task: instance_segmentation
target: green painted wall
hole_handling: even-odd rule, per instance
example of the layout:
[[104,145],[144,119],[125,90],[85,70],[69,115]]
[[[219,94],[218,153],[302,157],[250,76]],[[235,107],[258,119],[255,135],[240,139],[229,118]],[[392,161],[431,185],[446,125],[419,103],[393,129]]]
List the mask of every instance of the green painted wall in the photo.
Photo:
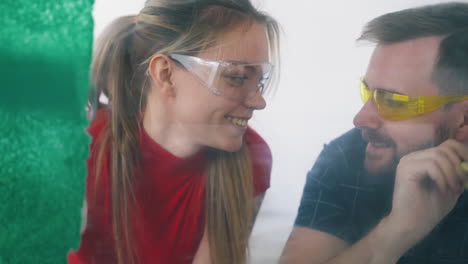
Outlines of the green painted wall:
[[1,0],[0,5],[0,264],[21,263],[29,264],[66,263],[66,255],[69,250],[78,246],[80,237],[81,212],[86,172],[85,162],[88,150],[89,138],[84,131],[87,124],[85,109],[89,83],[88,77],[91,59],[93,30],[92,10],[93,0]]

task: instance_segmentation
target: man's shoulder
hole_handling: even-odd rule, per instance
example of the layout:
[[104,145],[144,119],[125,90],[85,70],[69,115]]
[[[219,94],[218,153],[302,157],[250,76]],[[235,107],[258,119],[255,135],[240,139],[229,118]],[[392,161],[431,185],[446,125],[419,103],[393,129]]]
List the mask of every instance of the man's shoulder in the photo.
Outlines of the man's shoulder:
[[361,168],[363,161],[365,152],[366,142],[363,140],[359,129],[353,128],[330,142],[330,143],[324,145],[324,148],[321,153],[317,161],[325,162],[334,164],[334,166],[344,170],[353,169],[357,169]]
[[366,143],[362,138],[360,129],[356,128],[354,128],[349,130],[333,140],[328,144],[325,145],[331,147],[335,148],[340,149],[345,152],[342,154],[350,154],[350,152],[354,152],[357,150],[361,150],[365,147]]
[[381,196],[373,186],[368,186],[364,179],[365,172],[364,163],[366,143],[361,136],[360,130],[355,128],[348,131],[326,145],[317,159],[312,169],[308,173],[300,206],[296,220],[295,225],[307,227],[331,234],[351,244],[359,240],[376,224],[386,207],[380,202]]
[[[362,231],[361,224],[356,222],[356,215],[360,215],[365,208],[357,205],[361,205],[363,200],[367,200],[367,192],[360,184],[359,178],[362,171],[365,147],[366,144],[362,138],[359,129],[351,129],[324,146],[312,169],[308,173],[298,214],[294,225],[306,227],[331,234],[351,244],[358,240]],[[364,192],[365,195],[359,195],[359,199],[356,199],[358,192]]]
[[362,138],[359,129],[352,129],[333,140],[329,143],[324,145],[324,147],[314,164],[312,168],[307,175],[307,181],[310,185],[314,183],[320,183],[317,187],[321,186],[331,190],[336,188],[343,184],[356,182],[356,178],[362,170],[366,143]]

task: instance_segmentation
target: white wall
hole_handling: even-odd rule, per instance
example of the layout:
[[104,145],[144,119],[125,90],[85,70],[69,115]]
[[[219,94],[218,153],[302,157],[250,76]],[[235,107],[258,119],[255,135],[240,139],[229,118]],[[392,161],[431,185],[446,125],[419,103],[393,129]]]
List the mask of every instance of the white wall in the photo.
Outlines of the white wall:
[[[359,35],[363,25],[372,18],[385,13],[415,6],[448,1],[426,0],[355,0],[327,1],[305,0],[253,0],[259,7],[277,18],[283,29],[281,77],[279,88],[266,109],[256,113],[252,124],[268,142],[272,150],[274,160],[271,187],[266,197],[252,236],[252,264],[275,263],[291,230],[306,175],[324,144],[353,127],[352,118],[361,106],[358,89],[358,78],[364,74],[372,48],[369,44],[356,44],[355,40]],[[95,13],[96,35],[100,32],[103,26],[116,16],[138,12],[144,2],[143,0],[96,0]]]

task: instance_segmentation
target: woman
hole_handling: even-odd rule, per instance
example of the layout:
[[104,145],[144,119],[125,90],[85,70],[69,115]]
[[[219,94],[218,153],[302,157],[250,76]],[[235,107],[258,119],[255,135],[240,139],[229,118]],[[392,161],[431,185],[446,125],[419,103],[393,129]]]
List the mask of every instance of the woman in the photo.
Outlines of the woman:
[[278,32],[276,22],[255,9],[248,0],[149,0],[139,15],[119,18],[106,31],[98,43],[92,67],[93,95],[104,94],[109,100],[108,104],[100,103],[88,131],[93,138],[88,164],[87,191],[87,220],[79,249],[68,256],[69,263],[169,263],[246,263],[248,238],[263,195],[268,187],[271,167],[271,153],[262,138],[246,125],[254,112],[266,106],[263,94],[273,73],[272,58],[276,58]]

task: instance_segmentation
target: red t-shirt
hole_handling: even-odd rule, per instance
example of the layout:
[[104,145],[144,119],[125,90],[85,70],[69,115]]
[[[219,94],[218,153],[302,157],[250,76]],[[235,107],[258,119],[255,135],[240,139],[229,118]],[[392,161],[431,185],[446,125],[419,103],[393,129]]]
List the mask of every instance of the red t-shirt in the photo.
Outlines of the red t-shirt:
[[[131,222],[135,245],[140,262],[144,264],[156,263],[161,264],[184,264],[192,262],[201,240],[204,229],[204,174],[206,165],[205,152],[201,151],[193,156],[185,159],[179,158],[168,152],[151,139],[144,129],[141,129],[140,135],[142,155],[142,177],[135,179],[135,193],[138,206],[132,211]],[[88,208],[86,227],[83,233],[79,250],[68,253],[68,264],[99,264],[116,263],[116,257],[112,235],[109,166],[109,158],[104,163],[102,173],[97,185],[94,184],[94,171],[93,156],[87,160],[88,172],[86,198]],[[264,193],[269,187],[272,160],[270,150],[264,140],[252,129],[248,128],[244,136],[244,140],[249,150],[252,160],[253,167],[254,195]],[[96,138],[106,125],[108,112],[104,110],[99,110],[96,117],[88,128],[88,132],[93,138],[91,145],[91,150],[95,149]]]

